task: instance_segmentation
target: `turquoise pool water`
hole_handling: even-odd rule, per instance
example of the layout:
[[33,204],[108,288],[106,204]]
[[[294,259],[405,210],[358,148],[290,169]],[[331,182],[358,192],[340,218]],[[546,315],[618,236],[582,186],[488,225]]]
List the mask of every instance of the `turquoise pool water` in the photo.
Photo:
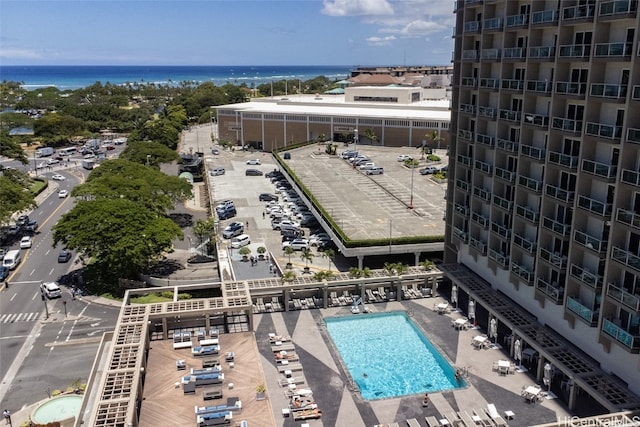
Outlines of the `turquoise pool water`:
[[47,401],[38,407],[32,414],[32,421],[36,423],[45,425],[52,422],[65,420],[74,417],[78,418],[83,398],[81,395],[63,395]]
[[363,399],[371,400],[447,390],[465,386],[464,381],[455,380],[455,370],[444,358],[404,312],[391,312],[341,317],[325,318],[327,329],[350,374],[359,387]]

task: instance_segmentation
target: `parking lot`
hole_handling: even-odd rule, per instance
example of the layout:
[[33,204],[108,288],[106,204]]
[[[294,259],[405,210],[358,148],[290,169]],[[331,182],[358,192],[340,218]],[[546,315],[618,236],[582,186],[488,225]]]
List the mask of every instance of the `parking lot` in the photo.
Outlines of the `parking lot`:
[[[291,159],[286,162],[351,240],[411,236],[444,235],[445,184],[433,181],[430,175],[422,176],[418,169],[428,164],[426,160],[420,160],[420,151],[412,147],[394,148],[358,146],[358,151],[369,157],[376,165],[385,168],[382,175],[366,175],[338,156],[330,156],[324,153],[324,145],[314,145],[291,151]],[[251,243],[247,246],[254,257],[258,255],[257,249],[263,245],[280,263],[289,261],[282,251],[282,239],[279,231],[272,229],[271,218],[268,213],[263,216],[267,203],[258,199],[261,193],[276,193],[275,186],[263,176],[245,176],[246,169],[257,169],[266,174],[278,168],[271,154],[242,151],[223,151],[218,155],[206,157],[207,172],[222,167],[226,170],[222,175],[207,175],[213,205],[228,199],[235,201],[236,217],[220,221],[220,233],[232,221],[242,221],[245,225],[244,233],[249,235]],[[396,159],[401,154],[409,155],[420,161],[420,166],[412,171]],[[329,267],[329,260],[319,260],[322,254],[311,248],[316,257],[310,264],[315,266]],[[238,249],[230,249],[230,256],[235,265],[243,259]],[[248,277],[244,277],[240,271],[235,271],[239,279],[252,278],[254,272],[260,276],[262,268],[247,271]],[[439,167],[447,164],[446,152],[442,150],[435,153],[443,159],[435,165]],[[305,265],[298,252],[291,256],[291,262]],[[248,165],[247,160],[260,159],[261,165]],[[303,227],[305,237],[309,237],[309,229]],[[223,240],[223,246],[230,246],[230,240]],[[413,209],[409,209],[413,195]],[[278,194],[282,203],[282,194]]]

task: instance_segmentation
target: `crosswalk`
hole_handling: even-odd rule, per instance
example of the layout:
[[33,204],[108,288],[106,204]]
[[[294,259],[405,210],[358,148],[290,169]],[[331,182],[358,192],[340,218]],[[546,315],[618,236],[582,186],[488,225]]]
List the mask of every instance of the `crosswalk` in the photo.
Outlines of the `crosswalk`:
[[0,314],[0,323],[5,323],[26,322],[31,322],[36,321],[39,317],[41,313],[35,312],[30,313],[12,313]]

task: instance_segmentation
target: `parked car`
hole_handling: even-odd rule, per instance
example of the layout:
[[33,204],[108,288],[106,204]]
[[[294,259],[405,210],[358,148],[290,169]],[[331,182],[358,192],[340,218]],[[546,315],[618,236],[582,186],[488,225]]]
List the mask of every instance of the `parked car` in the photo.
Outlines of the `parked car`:
[[20,248],[23,249],[27,249],[32,247],[32,238],[29,236],[23,236],[21,239],[20,244]]
[[54,174],[52,177],[52,179],[57,181],[61,181],[65,180],[65,177],[62,175],[58,174]]
[[403,162],[409,160],[413,160],[412,156],[402,154],[404,155],[398,155],[397,157],[397,161],[399,162]]
[[374,175],[383,174],[384,172],[384,171],[383,167],[372,167],[372,168],[365,170],[366,175]]
[[47,297],[49,299],[62,297],[62,293],[60,288],[57,283],[53,282],[45,282],[41,284],[41,293]]
[[269,172],[265,174],[265,178],[269,178],[270,179],[275,177],[280,178],[282,177],[282,173],[277,170],[273,169],[275,170]]
[[65,249],[60,252],[58,256],[58,263],[64,263],[68,262],[71,258],[72,255],[71,252]]
[[245,246],[249,245],[251,243],[250,240],[250,236],[246,234],[242,234],[238,236],[231,239],[231,247],[235,249]]
[[29,216],[27,215],[20,215],[17,220],[16,223],[16,225],[20,227],[26,225],[29,221]]
[[233,222],[226,226],[222,233],[223,238],[228,239],[239,235],[243,233],[244,231],[244,224],[241,222]]
[[221,201],[218,205],[215,206],[216,210],[221,210],[226,209],[230,207],[234,207],[235,209],[235,205],[233,201],[233,200],[232,200],[229,199]]
[[209,172],[210,176],[217,176],[224,175],[226,171],[225,168],[221,167],[218,167],[213,169]]
[[290,247],[295,250],[300,250],[309,249],[309,243],[307,239],[302,238],[298,238],[291,241],[283,242],[282,245],[282,250],[286,249],[286,247]]
[[38,227],[38,222],[35,220],[31,220],[23,227],[24,231],[28,233],[35,233]]
[[245,171],[245,175],[248,176],[262,176],[263,174],[263,172],[259,170],[255,169],[248,169]]
[[261,193],[259,196],[259,201],[277,201],[279,200],[278,196],[273,194],[267,193]]
[[249,159],[251,160],[247,160],[246,163],[248,165],[261,165],[261,160],[259,159]]
[[423,168],[419,170],[419,171],[421,175],[426,175],[435,173],[439,170],[434,166],[427,166]]
[[66,190],[60,190],[58,193],[58,197],[61,198],[66,198],[68,196],[69,192]]
[[286,219],[284,219],[275,224],[272,224],[272,229],[275,230],[280,230],[284,225],[291,226],[296,228],[300,228],[300,224],[301,223]]
[[448,172],[448,164],[440,168],[440,172]]
[[218,210],[216,210],[218,217],[220,220],[224,220],[232,218],[237,214],[236,210],[234,206],[231,206],[224,209]]
[[220,151],[216,148],[212,148],[212,154],[215,155],[219,155]]

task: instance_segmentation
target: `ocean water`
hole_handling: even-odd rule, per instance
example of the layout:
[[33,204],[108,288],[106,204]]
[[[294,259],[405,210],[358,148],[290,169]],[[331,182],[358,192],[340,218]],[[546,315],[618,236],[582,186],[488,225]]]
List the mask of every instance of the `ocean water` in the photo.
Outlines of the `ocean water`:
[[71,90],[89,86],[97,82],[114,84],[135,83],[148,83],[177,85],[186,81],[196,85],[211,81],[218,86],[228,83],[237,84],[245,83],[248,87],[286,79],[294,79],[307,80],[320,76],[338,80],[348,77],[353,67],[347,66],[318,66],[0,66],[0,81],[19,81],[25,89],[34,89],[53,86],[61,90]]

